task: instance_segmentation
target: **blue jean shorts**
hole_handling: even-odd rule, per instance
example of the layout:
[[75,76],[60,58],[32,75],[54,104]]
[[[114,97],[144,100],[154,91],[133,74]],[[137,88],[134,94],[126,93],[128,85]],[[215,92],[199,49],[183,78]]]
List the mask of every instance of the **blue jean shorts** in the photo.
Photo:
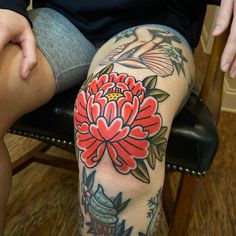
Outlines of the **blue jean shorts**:
[[38,8],[28,12],[28,15],[33,25],[33,29],[38,47],[47,59],[52,68],[56,79],[57,93],[67,89],[77,84],[81,83],[81,80],[85,80],[89,66],[98,48],[88,40],[69,20],[53,9],[47,8]]

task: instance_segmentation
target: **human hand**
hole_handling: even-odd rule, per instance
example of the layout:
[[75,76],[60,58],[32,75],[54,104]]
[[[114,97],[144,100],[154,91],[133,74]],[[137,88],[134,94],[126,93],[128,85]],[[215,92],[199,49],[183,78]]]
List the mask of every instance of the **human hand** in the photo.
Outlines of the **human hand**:
[[[222,71],[227,72],[229,72],[230,77],[232,78],[236,78],[236,15],[235,17],[236,11],[236,0],[221,0],[221,4],[218,16],[216,21],[216,25],[214,30],[212,34],[214,36],[218,36],[224,32],[229,26],[230,28],[230,33],[225,47],[222,55],[221,62],[221,67]],[[232,22],[231,24],[231,20],[232,18]]]
[[10,10],[0,9],[0,54],[4,47],[4,46],[10,42],[18,44],[22,49],[23,55],[23,59],[21,64],[20,73],[23,79],[27,78],[30,72],[37,63],[36,50],[36,45],[34,36],[30,25],[27,19],[23,16],[15,12]]

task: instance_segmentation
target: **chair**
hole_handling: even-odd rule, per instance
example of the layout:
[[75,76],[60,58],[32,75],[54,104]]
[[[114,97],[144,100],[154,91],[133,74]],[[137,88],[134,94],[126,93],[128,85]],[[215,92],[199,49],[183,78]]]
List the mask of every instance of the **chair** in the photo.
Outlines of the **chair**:
[[[207,71],[202,88],[200,93],[192,93],[188,102],[182,110],[174,120],[170,135],[167,152],[166,167],[167,171],[163,194],[163,202],[164,210],[169,227],[169,236],[182,236],[186,235],[198,194],[199,194],[202,181],[210,167],[218,145],[217,124],[219,117],[224,74],[220,70],[220,59],[226,41],[227,33],[215,40]],[[57,146],[74,153],[74,140],[72,116],[73,112],[73,104],[79,88],[74,88],[55,96],[50,102],[33,112],[24,116],[13,125],[9,132],[16,134],[41,140],[42,142],[29,152],[13,163],[13,173],[14,175],[33,162],[37,162],[77,172],[77,160],[68,160],[45,153],[51,145]],[[175,200],[170,190],[169,175],[174,171],[180,173],[180,179]]]

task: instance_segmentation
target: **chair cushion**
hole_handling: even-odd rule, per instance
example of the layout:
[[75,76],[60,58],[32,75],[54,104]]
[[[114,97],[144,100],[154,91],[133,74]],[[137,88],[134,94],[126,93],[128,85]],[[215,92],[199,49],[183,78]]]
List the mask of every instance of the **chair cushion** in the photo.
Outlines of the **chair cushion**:
[[217,127],[215,122],[212,117],[210,112],[206,106],[200,101],[196,95],[192,93],[189,100],[185,106],[181,111],[175,118],[172,126],[168,143],[167,154],[167,162],[171,167],[180,171],[184,171],[188,173],[196,174],[200,175],[205,173],[209,169],[213,159],[218,146],[218,138]]
[[[217,148],[218,142],[217,128],[213,119],[207,107],[200,101],[196,95],[192,93],[188,102],[174,120],[170,134],[167,151],[167,167],[178,171],[182,171],[193,174],[200,175],[204,174],[209,168]],[[78,88],[74,88],[57,95],[48,103],[42,107],[26,115],[16,122],[10,130],[10,132],[35,138],[69,150],[73,150],[74,140],[73,125],[73,121],[72,117],[73,113],[73,105],[77,94]]]

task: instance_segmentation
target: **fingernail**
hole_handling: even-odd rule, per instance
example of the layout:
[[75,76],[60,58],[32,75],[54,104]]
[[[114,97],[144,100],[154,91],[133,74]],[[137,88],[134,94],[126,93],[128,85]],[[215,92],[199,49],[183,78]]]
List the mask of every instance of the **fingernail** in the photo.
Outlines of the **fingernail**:
[[230,63],[226,62],[223,66],[222,69],[224,72],[228,71],[229,67],[230,67]]
[[220,28],[222,28],[218,25],[216,25],[213,31],[213,34],[218,33],[216,32],[220,31]]
[[30,72],[29,68],[28,70],[26,70],[23,76],[23,79],[26,79],[28,76]]
[[232,78],[236,78],[236,71],[232,71],[234,72],[230,73],[230,77]]

